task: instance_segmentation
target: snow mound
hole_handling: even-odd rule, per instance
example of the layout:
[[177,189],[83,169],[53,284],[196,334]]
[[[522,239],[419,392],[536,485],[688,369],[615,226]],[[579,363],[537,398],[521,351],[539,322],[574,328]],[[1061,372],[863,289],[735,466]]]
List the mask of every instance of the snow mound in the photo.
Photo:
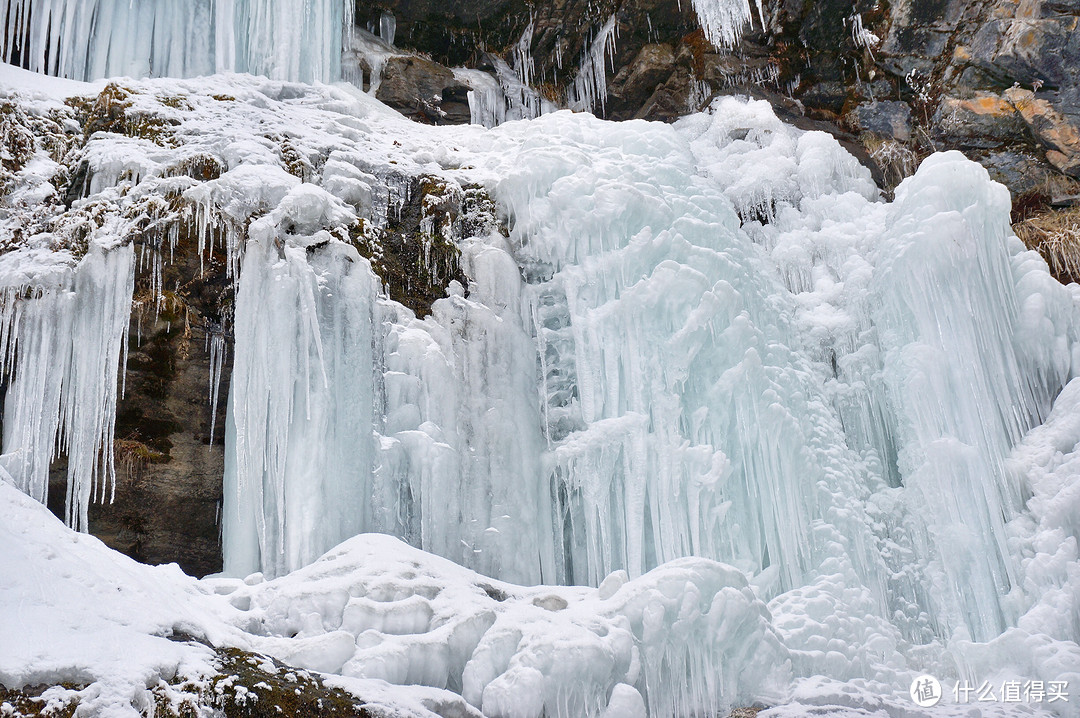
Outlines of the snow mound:
[[[738,570],[705,559],[689,558],[675,561],[632,581],[622,572],[610,576],[600,588],[520,587],[496,581],[424,553],[390,537],[367,534],[350,539],[309,566],[276,580],[207,579],[217,592],[245,610],[248,630],[266,634],[253,645],[294,665],[361,678],[376,678],[400,685],[417,684],[452,689],[492,718],[597,715],[610,706],[649,705],[649,716],[718,713],[759,696],[778,696],[789,678],[785,652],[769,623],[769,615]],[[645,700],[635,686],[647,688]]]

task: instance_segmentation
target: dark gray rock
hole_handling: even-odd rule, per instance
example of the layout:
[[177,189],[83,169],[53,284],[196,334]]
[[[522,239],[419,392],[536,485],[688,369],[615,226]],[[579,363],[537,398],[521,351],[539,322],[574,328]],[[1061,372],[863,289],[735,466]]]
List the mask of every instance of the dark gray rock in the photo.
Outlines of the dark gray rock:
[[1031,136],[1022,117],[1005,97],[993,93],[979,92],[966,99],[948,96],[942,99],[933,118],[933,125],[936,136],[953,146],[967,148],[996,148],[1006,144],[1016,144]]
[[888,100],[886,101],[875,101],[858,105],[855,110],[853,119],[858,128],[863,131],[870,132],[881,137],[906,142],[911,139],[912,125],[911,108],[907,103]]
[[[116,464],[116,500],[89,505],[89,530],[108,545],[144,563],[177,563],[189,574],[199,576],[221,571],[220,510],[224,464],[225,411],[231,373],[231,351],[227,344],[216,411],[212,413],[209,398],[210,359],[206,332],[218,332],[232,302],[231,281],[224,274],[224,256],[218,250],[200,266],[196,237],[184,233],[174,250],[173,261],[163,263],[163,286],[177,288],[166,292],[161,307],[155,308],[146,271],[137,276],[135,299],[142,309],[133,309],[123,394],[118,400],[113,451]],[[67,464],[63,457],[55,462],[50,475],[49,508],[63,517]],[[213,413],[216,417],[213,442],[210,435]]]
[[988,171],[992,179],[1009,187],[1015,196],[1039,190],[1045,185],[1048,172],[1045,162],[1033,154],[1007,150],[985,154],[977,158]]

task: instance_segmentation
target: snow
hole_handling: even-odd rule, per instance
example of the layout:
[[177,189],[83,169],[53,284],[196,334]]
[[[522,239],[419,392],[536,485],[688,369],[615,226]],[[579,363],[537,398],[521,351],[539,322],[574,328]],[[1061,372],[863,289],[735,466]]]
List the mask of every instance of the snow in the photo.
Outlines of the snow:
[[[220,674],[212,647],[228,646],[269,654],[279,658],[301,656],[304,640],[270,637],[247,612],[230,604],[231,586],[188,578],[175,564],[153,567],[138,563],[109,549],[96,538],[68,530],[40,504],[15,489],[7,476],[0,475],[0,570],[6,578],[0,585],[0,646],[0,684],[12,688],[68,682],[79,686],[71,690],[51,689],[52,700],[76,700],[81,714],[113,718],[143,715],[154,706],[154,691],[188,682],[188,690],[207,686],[208,679]],[[326,682],[354,693],[374,715],[425,718],[477,715],[458,697],[440,689],[391,687],[384,682],[340,677]]]
[[[677,123],[608,123],[581,113],[557,112],[492,128],[414,126],[351,85],[315,86],[224,75],[205,79],[130,81],[135,109],[171,118],[169,144],[99,133],[81,151],[92,178],[76,205],[45,204],[24,247],[0,256],[9,375],[5,424],[3,466],[38,499],[58,431],[66,451],[82,451],[72,490],[80,498],[109,434],[133,260],[123,211],[168,193],[182,198],[203,244],[225,246],[237,292],[226,443],[225,576],[196,583],[172,572],[177,597],[130,630],[160,636],[172,609],[190,611],[191,633],[350,679],[427,686],[429,702],[464,700],[488,716],[703,715],[761,700],[778,716],[805,716],[834,705],[852,715],[965,716],[949,695],[939,709],[916,710],[906,694],[912,678],[927,671],[943,681],[1070,680],[1080,686],[1077,490],[1079,288],[1060,286],[1008,230],[1008,193],[957,152],[934,155],[884,203],[865,170],[828,135],[783,126],[765,103],[727,98]],[[450,196],[481,188],[498,215],[444,226],[425,202],[421,226],[455,242],[469,286],[452,283],[423,319],[389,299],[353,237],[378,238],[420,177],[441,182]],[[0,529],[20,551],[10,562],[7,606],[37,594],[30,577],[42,546],[93,546],[77,565],[87,572],[122,560],[85,538],[74,538],[32,503],[5,488]],[[132,692],[96,653],[61,662],[47,640],[45,654],[0,666],[0,683],[22,685],[22,671],[40,665],[43,676],[120,686],[107,703],[127,706]],[[117,209],[77,259],[57,227],[99,202]],[[40,150],[15,191],[47,194],[58,167]],[[225,170],[216,181],[169,175],[196,152],[215,157]],[[0,218],[0,231],[11,233],[28,209],[11,205]],[[0,618],[0,629],[23,640],[21,622]],[[11,527],[30,520],[41,547]],[[145,662],[132,676],[172,675]],[[96,621],[94,601],[75,614]],[[182,94],[186,110],[161,102]],[[1005,703],[982,714],[1010,715]]]
[[42,506],[19,492],[0,475],[0,567],[5,578],[0,584],[0,644],[0,683],[12,688],[65,681],[96,684],[97,691],[86,692],[88,713],[105,716],[134,714],[131,704],[159,679],[172,680],[176,675],[211,671],[211,650],[198,644],[174,642],[167,637],[180,631],[211,640],[222,638],[214,633],[213,614],[200,604],[207,592],[174,565],[157,567],[144,566],[105,547],[98,539],[66,529]]

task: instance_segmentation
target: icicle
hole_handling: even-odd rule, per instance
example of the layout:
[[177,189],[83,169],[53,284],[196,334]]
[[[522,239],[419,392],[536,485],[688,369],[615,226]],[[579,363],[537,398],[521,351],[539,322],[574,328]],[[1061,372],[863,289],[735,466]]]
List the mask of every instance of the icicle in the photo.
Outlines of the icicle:
[[[121,76],[144,77],[192,77],[224,71],[249,72],[281,80],[330,82],[340,78],[340,58],[346,29],[351,28],[352,3],[341,0],[306,0],[284,4],[270,0],[151,0],[140,2],[109,0],[8,0],[9,12],[1,46],[5,63],[18,56],[29,70],[82,80]],[[215,34],[206,30],[215,26]]]
[[530,16],[530,20],[514,47],[513,54],[513,67],[520,83],[525,86],[530,86],[532,77],[535,68],[531,51],[534,29],[534,20]]
[[602,115],[605,110],[607,95],[607,84],[606,65],[609,55],[614,62],[615,46],[615,38],[617,30],[616,16],[612,15],[605,23],[589,47],[583,53],[577,76],[568,91],[568,104],[571,109],[578,111],[593,111],[599,103]]
[[93,245],[81,262],[56,284],[6,290],[3,314],[6,366],[12,378],[4,403],[4,465],[22,490],[42,502],[47,500],[49,466],[58,447],[68,453],[67,522],[75,529],[87,531],[90,499],[102,500],[114,490],[113,433],[121,356],[126,343],[134,281],[134,252],[130,246],[106,250]]
[[462,68],[454,68],[454,74],[456,79],[471,88],[468,94],[468,98],[470,109],[470,123],[486,127],[495,127],[505,121],[507,109],[507,100],[500,82],[489,73],[477,70]]
[[384,11],[380,17],[380,38],[384,40],[388,45],[394,45],[396,30],[396,20],[393,14]]
[[213,447],[219,402],[219,390],[226,350],[224,331],[220,329],[208,329],[207,334],[209,361],[210,366],[209,371],[209,398],[211,417],[211,424],[209,445]]
[[[743,28],[752,18],[752,12],[749,0],[693,0],[693,5],[706,37],[715,47],[728,48],[734,47],[742,36]],[[757,0],[758,13],[764,28],[764,18],[761,0]]]

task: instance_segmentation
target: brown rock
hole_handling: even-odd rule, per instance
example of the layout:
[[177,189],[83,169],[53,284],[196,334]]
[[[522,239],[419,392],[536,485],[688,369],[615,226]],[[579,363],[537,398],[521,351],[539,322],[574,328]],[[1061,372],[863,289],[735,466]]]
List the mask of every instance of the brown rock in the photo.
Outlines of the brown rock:
[[612,81],[610,90],[612,114],[626,108],[641,108],[657,88],[670,77],[675,70],[676,64],[674,51],[671,45],[655,43],[643,46],[632,63],[623,68]]
[[1028,134],[1024,121],[1012,103],[1002,96],[987,92],[978,92],[967,98],[947,96],[942,99],[933,120],[935,130],[939,136],[949,139],[959,147],[999,148],[1004,143],[1020,141]]
[[1048,101],[1036,97],[1034,92],[1017,87],[1006,90],[1005,96],[1020,115],[1035,136],[1047,149],[1047,159],[1061,171],[1080,178],[1080,129]]
[[471,120],[467,97],[469,88],[456,80],[452,71],[440,64],[416,55],[393,56],[387,60],[376,95],[378,99],[407,116],[419,121],[431,124],[466,124]]

